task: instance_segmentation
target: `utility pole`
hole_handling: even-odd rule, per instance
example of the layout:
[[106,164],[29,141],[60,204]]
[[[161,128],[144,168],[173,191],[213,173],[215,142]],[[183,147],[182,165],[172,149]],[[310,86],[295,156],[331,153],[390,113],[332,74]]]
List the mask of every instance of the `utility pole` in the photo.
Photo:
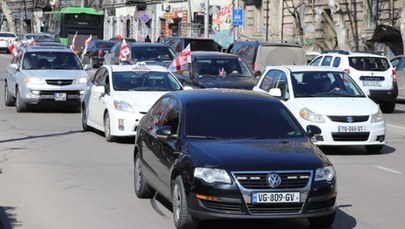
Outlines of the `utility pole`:
[[[205,7],[204,12],[205,10],[204,15],[204,38],[208,38],[209,36],[209,0],[205,0],[205,4],[204,2]],[[190,1],[192,0],[188,0]]]
[[266,39],[265,37],[266,42],[268,41],[269,33],[269,0],[267,0],[266,3],[266,35],[265,33]]

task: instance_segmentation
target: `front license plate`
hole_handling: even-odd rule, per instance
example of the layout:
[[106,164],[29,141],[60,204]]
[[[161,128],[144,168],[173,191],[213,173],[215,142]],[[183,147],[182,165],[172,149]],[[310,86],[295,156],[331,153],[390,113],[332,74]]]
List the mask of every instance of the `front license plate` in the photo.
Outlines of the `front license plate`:
[[271,192],[267,193],[254,193],[252,197],[252,203],[293,203],[300,202],[300,193],[298,192]]
[[66,93],[55,93],[54,96],[54,100],[57,101],[66,101],[67,99]]
[[363,81],[363,86],[382,86],[382,81]]
[[338,132],[366,132],[366,127],[364,126],[338,126]]

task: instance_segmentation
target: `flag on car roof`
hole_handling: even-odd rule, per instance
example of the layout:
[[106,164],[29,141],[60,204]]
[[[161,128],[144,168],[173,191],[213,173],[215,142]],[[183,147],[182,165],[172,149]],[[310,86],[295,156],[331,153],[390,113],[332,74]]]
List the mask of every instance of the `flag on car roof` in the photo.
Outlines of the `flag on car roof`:
[[130,51],[127,43],[125,39],[123,39],[122,44],[120,48],[120,52],[119,57],[121,61],[125,61],[129,57]]
[[14,42],[10,37],[7,41],[7,47],[9,51],[12,55],[13,57],[17,55],[16,44],[15,40]]
[[90,35],[85,41],[85,46],[83,50],[81,58],[83,59],[84,56],[87,52],[87,48],[89,44],[89,43],[92,39],[92,34],[90,34]]
[[75,41],[77,36],[77,32],[78,34],[77,30],[74,36],[73,35],[71,46],[70,44],[70,48],[75,54],[76,52]]
[[191,63],[191,53],[190,44],[188,44],[186,48],[176,57],[170,65],[169,67],[169,71],[180,73],[180,71],[183,71],[188,69],[188,63]]

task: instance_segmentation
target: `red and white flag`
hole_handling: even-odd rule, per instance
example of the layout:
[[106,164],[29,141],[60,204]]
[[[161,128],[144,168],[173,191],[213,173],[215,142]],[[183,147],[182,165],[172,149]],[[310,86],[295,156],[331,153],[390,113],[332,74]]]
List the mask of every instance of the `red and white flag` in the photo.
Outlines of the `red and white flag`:
[[74,36],[73,35],[71,46],[70,44],[70,48],[75,54],[76,52],[75,42],[77,35],[77,30]]
[[83,59],[84,56],[87,52],[87,48],[89,44],[89,43],[92,39],[92,35],[90,33],[90,35],[85,41],[85,46],[83,50],[81,58]]
[[14,42],[10,37],[7,41],[7,47],[9,51],[12,55],[13,57],[17,55],[16,44],[15,40]]
[[180,71],[183,71],[188,70],[188,64],[191,63],[191,53],[190,44],[188,44],[186,48],[180,53],[178,55],[173,61],[169,67],[169,71],[174,72],[180,73]]
[[120,50],[120,52],[119,57],[121,61],[125,61],[129,57],[130,51],[127,43],[125,39],[123,39],[122,44]]

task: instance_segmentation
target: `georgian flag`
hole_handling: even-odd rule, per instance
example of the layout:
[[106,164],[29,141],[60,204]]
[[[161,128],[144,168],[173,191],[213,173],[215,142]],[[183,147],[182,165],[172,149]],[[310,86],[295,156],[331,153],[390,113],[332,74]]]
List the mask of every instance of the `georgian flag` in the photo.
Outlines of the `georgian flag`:
[[8,38],[7,43],[7,47],[9,51],[12,55],[13,57],[17,55],[16,44],[17,43],[10,38]]
[[92,39],[92,35],[90,34],[89,38],[85,40],[85,46],[83,51],[82,54],[81,58],[83,59],[84,56],[87,52],[87,48],[89,44],[89,43]]
[[121,61],[124,61],[128,59],[130,52],[128,45],[125,39],[123,39],[122,44],[120,48],[120,52],[119,57]]
[[70,44],[70,48],[75,54],[76,52],[75,42],[77,35],[77,30],[74,36],[73,35],[71,46]]
[[180,73],[180,71],[184,71],[188,70],[188,63],[191,63],[191,55],[190,44],[188,44],[186,48],[176,57],[170,65],[169,67],[169,71],[174,72]]

